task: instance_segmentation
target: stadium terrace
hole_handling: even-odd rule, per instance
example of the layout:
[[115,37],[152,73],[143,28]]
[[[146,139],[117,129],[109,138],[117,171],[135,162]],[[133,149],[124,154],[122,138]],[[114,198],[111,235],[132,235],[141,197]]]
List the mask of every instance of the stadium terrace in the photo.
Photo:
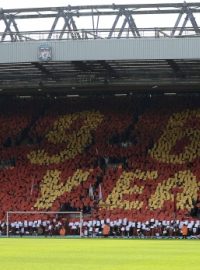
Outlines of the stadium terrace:
[[[0,232],[2,236],[118,237],[131,238],[199,238],[200,232],[200,74],[200,27],[200,3],[185,3],[79,6],[69,6],[50,8],[1,9],[0,24],[0,217]],[[42,21],[49,19],[48,29],[44,31]],[[168,25],[162,27],[165,17]]]

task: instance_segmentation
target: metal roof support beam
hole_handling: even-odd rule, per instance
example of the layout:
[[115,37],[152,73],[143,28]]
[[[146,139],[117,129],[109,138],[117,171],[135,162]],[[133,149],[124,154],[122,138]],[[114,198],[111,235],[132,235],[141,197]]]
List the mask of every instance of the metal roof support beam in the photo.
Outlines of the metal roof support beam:
[[51,39],[53,32],[55,29],[58,21],[60,17],[60,13],[59,11],[54,21],[50,31],[47,38],[48,40]]
[[127,23],[127,19],[125,18],[122,26],[118,34],[118,38],[120,38],[121,37],[125,27]]
[[137,35],[133,26],[132,24],[131,26],[128,16],[126,19],[129,25],[129,28],[132,33],[134,37],[137,37]]
[[100,17],[99,15],[97,18],[96,31],[96,36],[98,36],[99,23]]
[[195,32],[198,34],[200,33],[200,30],[198,26],[195,18],[190,8],[187,7],[185,10],[185,11],[187,15],[190,20]]
[[73,21],[73,16],[70,14],[65,14],[63,11],[62,17],[64,18],[65,22],[65,23],[59,36],[59,39],[63,39],[62,38],[67,27],[69,31],[72,38],[73,39],[81,39],[80,33],[78,33],[78,30],[74,20]]
[[125,13],[124,14],[130,27],[130,29],[134,36],[140,37],[140,34],[135,22],[132,16],[129,12],[130,11],[125,10]]
[[93,8],[92,10],[92,24],[93,34],[94,38],[98,36],[99,23],[99,19],[100,17],[98,14],[97,18],[96,25],[95,27],[95,19]]
[[182,9],[180,13],[181,14],[179,14],[173,29],[171,32],[170,36],[173,37],[174,36],[178,26],[181,20],[183,13]]
[[6,26],[1,38],[1,41],[4,41],[8,31],[10,31],[7,29],[10,29],[11,21],[10,19],[8,23],[6,20],[7,19],[3,19]]
[[92,9],[92,26],[93,32],[95,30],[94,21],[94,13],[93,15],[94,11],[93,13],[93,7]]
[[[81,16],[91,16],[93,13],[93,16],[104,15],[117,15],[120,9],[124,9],[128,10],[132,14],[165,14],[174,13],[178,14],[185,5],[181,3],[174,3],[160,4],[156,4],[142,4],[120,5],[99,5],[77,6],[71,6],[70,9],[71,10],[67,9],[71,14]],[[6,18],[10,16],[10,14],[15,15],[15,17],[19,19],[38,18],[55,18],[59,11],[64,12],[66,11],[66,5],[65,7],[55,7],[33,8],[11,9],[5,9]],[[189,3],[185,4],[194,14],[194,12],[200,13],[199,12],[200,3],[194,3]],[[74,14],[72,12],[70,11],[74,11]],[[94,12],[92,13],[92,9]]]
[[108,36],[108,39],[112,38],[112,36],[116,27],[118,22],[121,15],[121,11],[118,12],[120,13],[118,13],[112,26]]
[[[173,37],[182,35],[183,31],[187,31],[185,35],[195,35],[200,33],[200,29],[194,16],[196,14],[200,15],[200,3],[167,3],[165,4],[151,4],[111,5],[99,5],[77,6],[49,7],[40,8],[10,9],[0,9],[0,16],[1,28],[5,26],[6,27],[4,33],[1,33],[0,41],[19,41],[31,39],[31,35],[37,36],[35,40],[40,39],[40,32],[46,34],[41,36],[44,37],[48,40],[52,39],[54,34],[58,30],[61,32],[55,37],[61,39],[66,37],[70,39],[81,39],[86,38],[86,33],[91,33],[91,38],[118,38],[126,36],[131,37],[149,36],[149,33],[153,34],[153,30],[148,27],[143,30],[135,20],[135,16],[146,15],[177,14],[177,18],[174,26],[164,29],[166,36]],[[41,26],[33,23],[30,27],[29,31],[23,32],[18,29],[17,24],[21,25],[17,22],[24,20],[24,23],[28,25],[28,19],[39,19],[43,20],[48,19],[52,20],[48,30],[41,29]],[[100,19],[102,21],[108,18],[110,25],[106,28],[99,23]],[[84,29],[84,18],[88,19],[89,24]],[[63,26],[60,27],[59,18],[64,18]],[[187,27],[188,20],[191,20],[192,27]],[[186,14],[185,22],[182,15]]]
[[75,36],[78,38],[76,39],[81,39],[80,33],[79,33],[75,22],[72,16],[71,18],[71,22],[70,20],[73,30],[75,31]]
[[[177,9],[161,10],[155,10],[149,9],[151,10],[129,10],[130,14],[135,15],[152,15],[171,14],[179,14],[180,12],[181,11]],[[42,18],[40,19],[51,18],[55,18],[57,15],[57,13],[51,13],[53,12],[49,13],[38,14],[33,14],[33,13],[25,15],[21,14],[16,14],[18,15],[10,14],[15,16],[15,19],[35,19]],[[116,16],[118,15],[118,11],[107,10],[105,11],[100,12],[96,11],[94,14],[94,16],[98,16],[99,14],[103,16]],[[82,17],[86,17],[91,16],[91,12],[89,11],[84,11],[86,12],[82,12],[78,13],[79,18]],[[200,10],[196,8],[195,10],[194,8],[190,10],[194,13],[200,13]],[[10,16],[6,15],[7,18]],[[72,13],[71,13],[73,15],[77,15]],[[16,9],[16,13],[18,12]]]
[[12,18],[10,15],[9,20],[8,22],[7,19],[4,14],[2,14],[2,18],[6,26],[6,27],[2,36],[1,41],[4,41],[6,36],[6,35],[10,35],[11,41],[14,41],[14,37],[10,27],[11,26]]
[[[61,31],[60,36],[59,34],[59,39],[63,39],[62,38],[67,27],[68,27],[68,29],[70,32],[72,36],[72,31],[69,21],[70,18],[63,13],[63,17],[65,21],[65,22]],[[73,36],[72,37],[73,39]]]
[[[177,10],[182,8],[183,7],[183,3],[158,3],[154,4],[137,4],[109,5],[96,5],[70,6],[70,10],[76,10],[74,11],[85,10],[89,10],[93,8],[94,10],[103,9],[109,9],[107,8],[114,10],[122,8],[127,8],[131,10],[136,9],[143,9],[145,12],[148,8],[149,9],[156,11],[157,11],[168,8],[172,8]],[[66,6],[62,6],[64,7],[53,7],[55,8],[50,7],[46,7],[40,8],[42,7],[36,8],[25,8],[17,9],[21,12],[25,13],[30,11],[31,9],[31,12],[45,12],[49,11],[50,12],[54,11],[56,12],[62,9],[62,10],[66,10]],[[195,2],[191,3],[187,3],[187,6],[191,8],[195,8],[200,7],[200,3],[198,2]],[[12,13],[16,12],[16,9],[5,9],[5,13]]]
[[185,29],[186,24],[187,24],[188,19],[188,15],[186,15],[185,19],[179,33],[179,35],[180,37]]
[[15,21],[14,16],[12,19],[12,22],[16,32],[16,34],[20,41],[22,41],[23,40],[19,30],[16,22]]
[[120,11],[116,17],[110,32],[108,36],[108,38],[111,38],[114,31],[121,15],[124,15],[125,17],[124,21],[121,27],[117,37],[119,38],[121,37],[127,23],[129,23],[128,24],[133,35],[133,36],[138,37],[140,37],[140,35],[139,31],[131,14],[126,10],[120,10]]
[[130,20],[130,24],[133,26],[136,33],[139,38],[140,36],[140,34],[135,22],[135,21],[132,16],[132,15],[129,16]]

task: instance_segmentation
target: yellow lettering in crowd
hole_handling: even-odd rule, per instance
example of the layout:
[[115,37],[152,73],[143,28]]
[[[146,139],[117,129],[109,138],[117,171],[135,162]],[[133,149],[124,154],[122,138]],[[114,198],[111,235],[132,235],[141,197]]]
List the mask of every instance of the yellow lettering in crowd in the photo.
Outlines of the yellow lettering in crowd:
[[47,209],[51,208],[53,203],[58,197],[62,195],[66,192],[71,192],[73,188],[77,187],[81,182],[86,181],[89,175],[89,171],[87,171],[77,170],[72,176],[67,179],[65,184],[61,182],[60,181],[60,176],[61,172],[57,170],[48,170],[42,181],[40,185],[40,189],[41,195],[38,199],[34,207],[38,209],[38,210],[43,209]]
[[134,201],[128,200],[124,200],[123,197],[125,195],[130,195],[135,193],[140,194],[143,192],[144,186],[140,187],[136,185],[135,184],[132,188],[131,186],[133,183],[135,179],[145,180],[150,179],[156,179],[157,177],[157,171],[149,171],[145,172],[138,170],[134,171],[136,172],[123,172],[116,184],[116,185],[112,191],[112,192],[107,198],[105,202],[100,202],[100,205],[104,208],[111,209],[111,210],[116,208],[128,210],[135,209],[139,210],[143,205],[143,202],[138,200]]
[[[73,158],[78,154],[82,153],[85,147],[91,143],[92,143],[92,138],[91,131],[96,129],[98,125],[103,121],[103,115],[98,112],[90,112],[87,111],[79,113],[71,114],[60,117],[54,124],[52,130],[50,130],[46,136],[47,140],[51,143],[55,144],[62,143],[66,143],[66,148],[58,153],[54,155],[49,155],[47,151],[43,149],[41,150],[33,151],[27,155],[28,159],[30,160],[32,164],[46,165],[53,164],[58,164],[67,160]],[[78,119],[83,119],[83,124],[79,130],[71,130],[70,127],[73,122]]]
[[[192,162],[195,158],[200,156],[200,129],[190,128],[184,127],[184,125],[188,119],[196,118],[200,118],[200,110],[188,110],[180,113],[176,113],[171,116],[169,120],[166,128],[164,132],[158,141],[154,146],[152,150],[149,151],[150,155],[157,160],[161,162],[176,164],[183,164],[187,162]],[[188,145],[186,145],[183,152],[179,154],[175,154],[171,153],[172,150],[176,143],[184,137],[188,138],[190,142]]]
[[[176,173],[175,173],[174,177],[172,177],[162,183],[159,183],[155,192],[151,197],[149,201],[149,207],[151,210],[160,209],[162,208],[165,201],[172,201],[176,200],[176,209],[180,209],[181,210],[186,209],[190,210],[193,206],[192,202],[193,200],[197,201],[198,189],[198,184],[196,178],[196,177],[191,171],[187,170],[185,171],[180,171]],[[182,192],[177,193],[176,198],[174,198],[174,193],[172,189],[178,187],[182,188]]]

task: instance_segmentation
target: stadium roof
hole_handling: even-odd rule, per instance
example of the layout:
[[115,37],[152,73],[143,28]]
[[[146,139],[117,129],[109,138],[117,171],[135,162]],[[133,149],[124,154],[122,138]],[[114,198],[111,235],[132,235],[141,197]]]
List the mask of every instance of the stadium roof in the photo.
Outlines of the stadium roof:
[[[36,8],[10,9],[0,9],[0,42],[5,43],[19,43],[28,41],[71,40],[121,39],[170,38],[194,38],[199,37],[200,30],[199,26],[200,20],[200,3],[187,3],[181,3],[117,5],[76,6]],[[16,63],[0,63],[0,95],[15,94],[43,94],[49,93],[54,95],[72,94],[123,93],[152,92],[199,91],[200,81],[200,59],[177,59],[148,60],[113,60],[79,61],[59,61]],[[169,24],[164,26],[160,16],[167,16]],[[153,24],[160,22],[160,27]]]
[[[152,93],[159,92],[173,92],[179,91],[183,92],[194,91],[199,91],[200,87],[200,60],[180,60],[132,61],[81,61],[61,62],[33,63],[3,64],[0,65],[0,81],[1,85],[0,94],[22,94],[26,95],[50,93],[54,95],[61,95],[65,93],[72,94],[97,94],[102,93],[106,94],[115,93],[135,93],[148,92]],[[38,78],[41,79],[38,85]]]
[[199,34],[200,12],[200,3],[185,3],[145,4],[114,5],[73,6],[36,8],[10,9],[0,9],[0,41],[20,41],[44,39],[87,39],[118,38],[159,37],[165,36],[172,37],[190,35],[194,36]]

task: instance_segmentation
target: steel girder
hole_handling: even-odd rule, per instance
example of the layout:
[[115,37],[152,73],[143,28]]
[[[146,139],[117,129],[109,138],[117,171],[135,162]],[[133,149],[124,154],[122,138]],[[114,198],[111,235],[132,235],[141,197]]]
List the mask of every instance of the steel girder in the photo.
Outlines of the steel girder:
[[[119,38],[135,38],[148,37],[152,36],[157,38],[161,36],[170,37],[190,35],[199,35],[200,29],[198,25],[200,22],[200,3],[185,3],[147,4],[115,5],[71,6],[57,7],[35,8],[9,9],[0,9],[0,41],[16,41],[39,40],[42,33],[42,39],[50,40],[51,39],[78,39]],[[145,22],[145,15],[151,15],[155,20],[156,16],[164,14],[173,15],[177,14],[177,21],[169,27],[159,27],[159,18],[155,27],[144,27],[141,21]],[[49,20],[49,29],[43,29],[42,20]],[[138,20],[139,16],[143,16],[142,20]],[[24,25],[28,26],[28,30],[24,28]],[[36,20],[40,20],[39,24]],[[190,23],[189,27],[186,25]]]

